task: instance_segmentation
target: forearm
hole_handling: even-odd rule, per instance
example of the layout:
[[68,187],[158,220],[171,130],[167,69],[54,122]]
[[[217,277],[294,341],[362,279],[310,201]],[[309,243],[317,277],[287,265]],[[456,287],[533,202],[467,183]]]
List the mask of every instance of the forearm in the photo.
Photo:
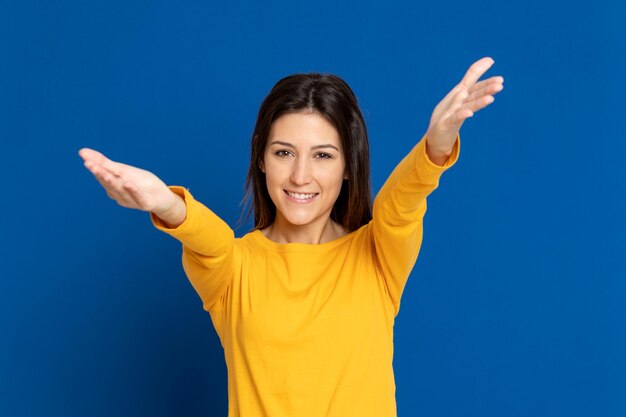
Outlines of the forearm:
[[[183,205],[177,219],[173,208],[170,214],[164,214],[162,219],[150,211],[151,220],[156,228],[167,233],[178,240],[191,250],[205,257],[220,257],[230,250],[234,242],[234,232],[226,223],[207,207],[194,199],[187,189],[181,186],[169,186],[170,190],[179,197]],[[165,224],[164,219],[174,223],[181,222],[175,227],[169,227]]]
[[[452,150],[448,153],[435,149],[429,149],[434,154],[429,156],[428,139],[425,135],[395,168],[379,192],[374,202],[374,209],[386,206],[389,201],[395,202],[390,206],[391,212],[398,212],[398,216],[403,217],[407,214],[413,213],[418,207],[420,199],[424,198],[437,187],[441,174],[457,161],[460,145],[460,139],[456,142]],[[430,158],[441,158],[435,161]]]
[[374,245],[375,256],[397,314],[403,289],[419,253],[423,237],[423,218],[427,209],[426,198],[438,185],[442,173],[456,162],[459,154],[460,139],[448,155],[441,155],[441,160],[437,159],[437,154],[428,155],[427,142],[424,137],[395,168],[377,195],[373,207],[373,218],[368,229],[371,234]]

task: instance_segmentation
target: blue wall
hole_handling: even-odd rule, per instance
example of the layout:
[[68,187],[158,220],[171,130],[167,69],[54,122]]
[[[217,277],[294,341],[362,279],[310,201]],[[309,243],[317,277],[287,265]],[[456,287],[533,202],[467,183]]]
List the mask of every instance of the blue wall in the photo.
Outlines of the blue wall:
[[82,147],[97,148],[113,159],[152,170],[168,183],[184,185],[234,227],[238,221],[251,133],[260,102],[278,79],[293,72],[333,72],[343,77],[356,92],[370,130],[374,193],[381,187],[388,174],[425,131],[434,105],[457,83],[473,60],[489,55],[497,61],[487,75],[504,75],[506,87],[493,104],[462,126],[463,144],[459,163],[446,173],[429,202],[422,251],[404,294],[395,329],[397,395],[399,416],[626,416],[626,226],[624,221],[626,184],[624,109],[626,40],[623,2],[469,2],[457,0],[446,2],[264,2],[133,1],[43,2],[15,0],[0,5],[0,139],[4,150],[0,171],[4,184],[0,295],[0,416],[227,416],[226,370],[220,341],[180,265],[180,243],[152,228],[147,213],[122,208],[108,198],[76,153]]

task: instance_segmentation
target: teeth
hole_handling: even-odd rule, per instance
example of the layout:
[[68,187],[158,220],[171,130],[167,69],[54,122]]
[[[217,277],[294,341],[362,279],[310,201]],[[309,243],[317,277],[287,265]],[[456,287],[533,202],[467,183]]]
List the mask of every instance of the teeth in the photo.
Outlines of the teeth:
[[300,199],[307,199],[311,198],[317,194],[304,194],[288,192],[289,195],[295,198]]

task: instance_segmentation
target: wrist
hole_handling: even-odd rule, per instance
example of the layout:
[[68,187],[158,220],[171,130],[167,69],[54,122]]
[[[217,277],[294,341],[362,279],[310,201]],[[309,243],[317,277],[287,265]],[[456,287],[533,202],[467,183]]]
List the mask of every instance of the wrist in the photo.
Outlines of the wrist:
[[179,226],[183,223],[186,218],[186,206],[184,201],[182,197],[175,193],[171,191],[172,198],[172,202],[167,209],[159,212],[152,212],[164,222],[171,228],[175,228]]
[[429,160],[438,165],[443,166],[448,159],[451,154],[453,149],[447,150],[437,149],[433,149],[430,145],[428,140],[426,140],[426,152]]

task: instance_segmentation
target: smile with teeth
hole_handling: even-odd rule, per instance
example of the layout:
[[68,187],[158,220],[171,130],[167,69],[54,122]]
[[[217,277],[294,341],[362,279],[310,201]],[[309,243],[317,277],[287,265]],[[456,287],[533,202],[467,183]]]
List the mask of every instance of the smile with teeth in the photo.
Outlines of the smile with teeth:
[[286,190],[284,190],[286,194],[293,198],[298,200],[303,201],[309,200],[316,196],[318,193],[305,194],[299,193],[290,192]]

